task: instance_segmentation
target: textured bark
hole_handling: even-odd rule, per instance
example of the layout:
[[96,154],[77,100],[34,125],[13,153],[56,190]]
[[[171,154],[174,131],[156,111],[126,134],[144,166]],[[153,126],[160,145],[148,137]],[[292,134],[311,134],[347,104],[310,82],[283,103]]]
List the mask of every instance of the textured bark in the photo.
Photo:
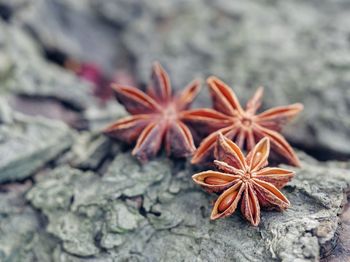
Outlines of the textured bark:
[[62,122],[49,120],[37,117],[37,118],[28,117],[11,111],[6,104],[5,100],[0,100],[0,104],[2,104],[2,111],[0,108],[0,182],[5,182],[24,179],[34,174],[40,168],[58,156],[64,151],[70,148],[73,143],[74,137],[74,132]]
[[[214,74],[233,86],[239,98],[244,100],[251,95],[257,86],[266,85],[265,108],[301,101],[306,105],[303,116],[288,132],[288,137],[305,148],[317,152],[317,157],[332,158],[334,152],[343,156],[349,155],[349,50],[349,5],[344,1],[242,1],[239,5],[224,1],[211,2],[202,0],[157,2],[128,0],[108,1],[91,0],[81,1],[8,1],[0,0],[2,12],[5,5],[12,8],[11,24],[0,21],[0,261],[95,261],[316,261],[340,258],[343,262],[349,260],[348,225],[348,211],[341,215],[350,183],[349,162],[319,162],[299,151],[302,167],[293,169],[297,175],[282,191],[290,201],[291,207],[282,213],[261,211],[260,227],[252,227],[241,217],[239,209],[233,216],[216,221],[209,220],[213,202],[217,197],[204,192],[191,181],[191,175],[198,172],[188,162],[167,160],[164,154],[142,167],[130,155],[130,148],[99,135],[100,130],[109,122],[126,115],[125,111],[113,101],[104,107],[98,105],[90,92],[90,86],[73,75],[45,60],[42,55],[42,46],[49,47],[54,43],[60,49],[78,58],[99,61],[111,76],[117,66],[125,68],[131,65],[139,81],[145,83],[149,76],[149,70],[154,59],[160,59],[174,81],[174,86],[184,86],[187,80],[199,75],[205,77]],[[62,123],[46,119],[19,115],[6,105],[4,95],[23,95],[33,98],[49,98],[73,108],[85,123],[88,130],[77,134]],[[210,106],[208,92],[203,91],[197,105]],[[39,38],[31,37],[27,28],[36,33]],[[3,181],[19,180],[12,183]]]
[[211,202],[215,197],[202,192],[198,187],[189,182],[191,174],[190,169],[175,172],[170,161],[158,159],[142,167],[125,152],[117,155],[106,173],[101,177],[90,172],[84,172],[66,167],[59,167],[40,179],[27,195],[27,199],[48,218],[46,230],[60,240],[63,244],[55,249],[55,259],[69,258],[73,261],[81,261],[73,255],[84,257],[94,256],[98,262],[108,258],[120,260],[133,258],[139,261],[172,259],[176,261],[201,259],[212,261],[216,260],[261,261],[279,260],[292,261],[299,259],[306,261],[318,261],[320,257],[320,248],[333,238],[338,227],[338,215],[346,198],[345,192],[350,186],[350,174],[348,170],[338,167],[329,167],[316,162],[310,163],[303,161],[301,169],[295,169],[297,175],[282,191],[291,202],[291,208],[283,212],[261,212],[261,225],[257,228],[250,226],[238,213],[231,217],[213,222],[209,221]]
[[90,94],[93,87],[86,82],[80,81],[75,75],[68,73],[61,68],[53,64],[47,63],[42,56],[43,51],[27,32],[19,28],[21,27],[14,25],[7,25],[0,20],[0,30],[1,34],[0,41],[0,53],[3,60],[0,69],[0,76],[2,85],[0,91],[0,95],[9,94],[28,96],[39,98],[52,98],[67,104],[71,107],[77,110],[82,110],[95,104],[95,100]]

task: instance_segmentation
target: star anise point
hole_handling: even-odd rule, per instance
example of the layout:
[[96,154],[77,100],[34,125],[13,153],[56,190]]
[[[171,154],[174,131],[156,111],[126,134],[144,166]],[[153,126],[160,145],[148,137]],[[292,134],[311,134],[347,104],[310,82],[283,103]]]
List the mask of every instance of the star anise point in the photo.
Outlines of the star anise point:
[[[183,91],[175,95],[172,92],[169,76],[159,62],[155,62],[152,67],[151,80],[145,92],[133,87],[116,84],[110,85],[116,94],[118,101],[123,104],[125,108],[131,115],[115,122],[105,128],[104,132],[109,135],[129,143],[136,141],[136,145],[131,154],[137,157],[143,163],[154,157],[160,149],[162,144],[164,144],[168,155],[179,157],[186,157],[192,155],[195,150],[195,147],[191,131],[185,123],[187,111],[194,99],[198,94],[200,90],[200,82],[196,79],[186,86]],[[195,119],[199,116],[192,116]]]
[[[245,110],[241,106],[235,94],[231,88],[218,78],[214,76],[210,76],[207,80],[213,103],[214,110],[209,113],[205,111],[200,111],[203,116],[201,124],[207,127],[207,129],[212,131],[201,143],[194,155],[191,162],[194,164],[210,162],[214,154],[215,142],[215,133],[221,132],[226,136],[235,141],[240,148],[246,148],[249,152],[257,142],[264,137],[268,137],[271,142],[272,149],[286,160],[290,164],[296,166],[300,166],[300,161],[289,144],[279,132],[286,123],[297,115],[303,109],[303,105],[299,103],[286,106],[281,106],[269,109],[261,113],[256,114],[257,110],[261,107],[264,88],[259,86],[252,97],[247,103]],[[200,114],[197,110],[196,115]]]
[[209,192],[221,193],[215,203],[211,214],[210,219],[214,220],[229,216],[233,213],[240,203],[242,215],[253,225],[256,226],[260,223],[260,207],[279,210],[281,211],[289,207],[290,203],[280,190],[283,187],[291,180],[295,173],[286,169],[266,167],[270,148],[270,142],[269,138],[264,138],[259,141],[249,153],[245,156],[237,145],[232,141],[220,133],[217,135],[216,150],[216,158],[215,163],[220,171],[213,171],[209,170],[193,175],[193,180]]

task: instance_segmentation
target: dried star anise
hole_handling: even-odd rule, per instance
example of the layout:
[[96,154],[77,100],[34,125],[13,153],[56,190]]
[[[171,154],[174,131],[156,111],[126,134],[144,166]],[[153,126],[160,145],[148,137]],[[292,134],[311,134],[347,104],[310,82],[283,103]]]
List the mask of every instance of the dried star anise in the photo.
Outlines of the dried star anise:
[[214,162],[218,169],[224,172],[212,171],[206,171],[193,175],[194,182],[200,185],[209,192],[221,193],[214,205],[211,215],[211,219],[213,220],[231,215],[236,209],[240,201],[241,203],[241,211],[244,217],[256,227],[260,221],[260,207],[270,209],[283,210],[289,207],[290,204],[288,200],[279,190],[286,185],[289,180],[294,176],[294,172],[279,168],[264,168],[267,164],[270,147],[269,138],[263,138],[245,158],[239,147],[232,141],[219,133],[216,144],[215,155],[216,159]]
[[194,164],[212,161],[214,147],[217,135],[220,132],[230,139],[234,140],[241,149],[245,148],[249,151],[254,147],[257,141],[264,137],[270,138],[272,149],[286,160],[291,165],[299,166],[300,162],[290,145],[280,133],[282,126],[298,114],[303,108],[303,104],[297,103],[291,105],[272,108],[257,115],[256,112],[262,104],[263,88],[259,88],[254,95],[248,102],[245,111],[241,106],[235,94],[230,87],[216,77],[210,77],[207,81],[213,101],[213,106],[215,110],[205,109],[195,109],[187,112],[186,120],[190,125],[192,120],[194,125],[201,126],[211,132],[216,130],[204,139],[193,156],[192,163]]
[[122,86],[116,84],[112,86],[115,91],[118,99],[132,116],[126,117],[108,126],[104,131],[107,134],[126,142],[130,143],[136,141],[136,145],[132,152],[141,162],[146,162],[157,154],[163,142],[164,142],[167,154],[177,157],[184,157],[192,155],[195,149],[192,135],[189,129],[183,122],[183,115],[190,106],[200,89],[199,81],[196,80],[192,82],[179,94],[173,96],[170,81],[167,74],[158,62],[154,63],[150,82],[145,93],[134,87]]

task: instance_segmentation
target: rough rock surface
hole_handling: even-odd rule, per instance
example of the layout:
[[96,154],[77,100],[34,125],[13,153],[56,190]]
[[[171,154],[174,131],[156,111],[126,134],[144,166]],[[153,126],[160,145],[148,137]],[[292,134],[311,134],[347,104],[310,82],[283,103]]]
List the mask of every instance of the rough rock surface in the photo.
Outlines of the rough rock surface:
[[0,67],[0,95],[12,94],[28,96],[40,98],[53,98],[67,104],[75,109],[82,110],[95,103],[95,101],[90,91],[92,87],[86,82],[80,81],[76,76],[44,60],[42,56],[42,51],[38,45],[27,32],[18,26],[14,25],[10,26],[0,21],[0,60],[2,60]]
[[321,165],[317,162],[311,163],[303,162],[303,167],[296,170],[298,176],[283,190],[293,205],[285,213],[273,212],[262,212],[262,221],[259,227],[252,227],[239,216],[239,212],[229,218],[213,222],[209,221],[211,202],[215,197],[207,194],[190,182],[191,171],[177,171],[171,162],[163,159],[158,159],[142,167],[125,152],[116,156],[105,175],[101,177],[90,172],[83,172],[67,167],[59,167],[46,176],[38,179],[37,184],[27,193],[27,198],[34,207],[42,211],[48,219],[46,230],[62,242],[62,246],[56,249],[53,255],[60,261],[83,261],[83,257],[92,258],[96,261],[122,261],[126,259],[137,261],[194,261],[198,260],[211,261],[269,261],[273,260],[294,261],[318,261],[320,257],[320,247],[326,244],[335,236],[338,226],[338,215],[346,198],[345,192],[350,186],[350,172],[346,169]]
[[50,261],[50,256],[51,250],[55,243],[56,243],[53,237],[49,235],[42,230],[42,220],[32,207],[28,205],[23,195],[27,191],[30,186],[30,182],[22,185],[8,186],[7,187],[1,186],[0,201],[0,228],[1,232],[0,237],[0,261],[13,261],[17,262],[24,261]]
[[87,123],[89,127],[89,130],[97,132],[99,132],[108,125],[127,115],[128,114],[125,110],[123,106],[118,103],[114,100],[107,102],[104,106],[97,106],[88,108],[84,113],[83,117],[84,119]]
[[101,13],[99,5],[105,6],[101,1],[89,0],[85,1],[55,0],[51,1],[41,0],[26,1],[26,8],[22,8],[18,5],[19,8],[14,7],[15,13],[14,20],[30,28],[38,37],[40,42],[47,47],[56,47],[67,54],[84,61],[92,61],[98,65],[109,74],[113,74],[115,67],[120,66],[124,68],[128,62],[128,54],[121,43],[120,32],[122,24],[110,23]]
[[57,121],[51,121],[41,118],[37,118],[27,117],[17,113],[12,112],[6,105],[5,100],[0,100],[1,109],[0,110],[0,182],[19,180],[23,179],[31,175],[38,169],[67,149],[73,144],[74,133],[65,124]]
[[102,134],[98,133],[83,132],[76,136],[73,144],[70,150],[60,158],[56,162],[57,165],[68,164],[74,167],[84,170],[99,170],[103,164],[107,159],[111,158],[117,154],[120,150],[120,145],[112,142],[112,140]]

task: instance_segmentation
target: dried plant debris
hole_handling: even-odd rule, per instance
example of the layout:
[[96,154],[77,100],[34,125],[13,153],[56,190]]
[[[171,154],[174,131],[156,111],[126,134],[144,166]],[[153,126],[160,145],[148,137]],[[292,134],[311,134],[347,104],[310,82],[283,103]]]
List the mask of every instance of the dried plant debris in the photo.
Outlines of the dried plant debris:
[[298,175],[282,191],[291,202],[291,207],[282,214],[278,212],[263,212],[259,228],[251,227],[239,215],[211,222],[207,219],[211,211],[210,202],[216,197],[210,197],[188,181],[191,173],[183,171],[172,174],[173,168],[168,160],[157,159],[141,167],[128,153],[120,153],[111,164],[105,176],[101,177],[91,172],[84,172],[68,167],[59,167],[46,176],[38,179],[37,184],[27,193],[27,198],[34,207],[44,213],[48,222],[46,230],[57,238],[63,245],[58,245],[52,255],[56,261],[90,261],[108,261],[130,259],[138,261],[184,260],[229,261],[233,260],[244,261],[280,260],[291,261],[298,259],[305,261],[317,261],[320,257],[320,248],[334,237],[338,226],[338,215],[341,211],[343,202],[346,197],[344,193],[350,184],[350,171],[335,166],[329,167],[317,163],[312,164],[302,161],[302,168],[297,170]]
[[9,181],[20,180],[30,176],[38,169],[42,167],[51,160],[52,160],[72,145],[74,137],[73,131],[61,122],[41,118],[27,117],[17,113],[11,114],[12,120],[8,123],[0,124],[0,182]]

